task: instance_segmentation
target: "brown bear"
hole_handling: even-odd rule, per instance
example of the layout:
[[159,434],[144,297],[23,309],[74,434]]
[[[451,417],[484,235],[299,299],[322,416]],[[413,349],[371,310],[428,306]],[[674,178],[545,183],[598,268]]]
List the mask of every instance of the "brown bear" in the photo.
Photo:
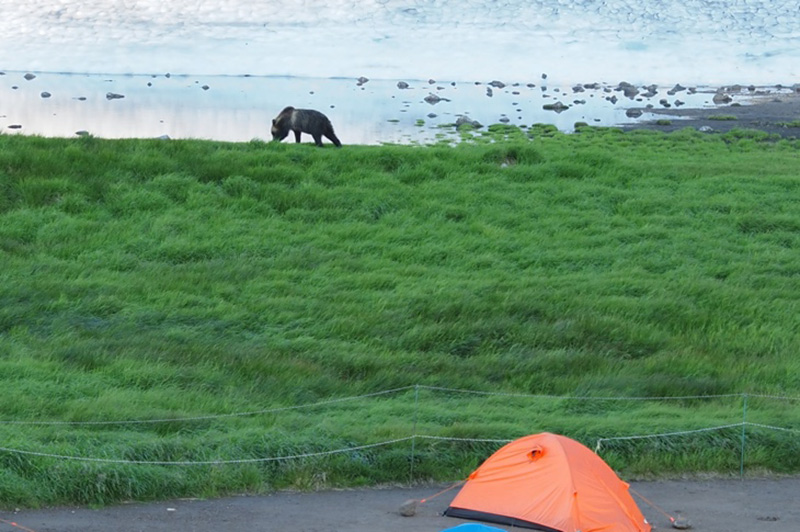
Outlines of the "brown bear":
[[310,109],[299,109],[289,106],[282,110],[278,116],[272,120],[271,132],[274,140],[280,141],[286,138],[290,131],[294,131],[296,142],[300,143],[301,132],[310,134],[314,139],[316,146],[322,146],[322,137],[324,136],[331,140],[335,146],[341,147],[341,143],[335,134],[330,120],[321,112]]

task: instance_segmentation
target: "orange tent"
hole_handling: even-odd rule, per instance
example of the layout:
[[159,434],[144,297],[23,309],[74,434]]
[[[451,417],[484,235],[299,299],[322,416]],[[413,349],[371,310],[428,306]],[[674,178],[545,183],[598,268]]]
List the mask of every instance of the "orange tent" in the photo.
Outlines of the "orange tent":
[[550,532],[650,532],[651,528],[629,493],[628,487],[600,457],[582,444],[563,436],[547,433],[542,433],[521,438],[506,445],[493,454],[471,475],[445,512],[447,516],[483,521]]

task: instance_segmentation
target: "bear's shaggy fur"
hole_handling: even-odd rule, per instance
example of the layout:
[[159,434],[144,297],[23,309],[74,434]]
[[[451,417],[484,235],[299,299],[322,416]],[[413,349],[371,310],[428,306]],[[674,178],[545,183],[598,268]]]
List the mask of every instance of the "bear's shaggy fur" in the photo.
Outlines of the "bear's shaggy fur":
[[282,110],[278,116],[273,120],[271,129],[273,140],[281,141],[287,137],[290,131],[294,131],[296,142],[300,142],[301,133],[306,133],[312,136],[317,146],[322,146],[322,137],[324,136],[333,142],[334,146],[341,147],[341,143],[335,134],[330,120],[321,112],[310,109],[299,109],[289,106]]

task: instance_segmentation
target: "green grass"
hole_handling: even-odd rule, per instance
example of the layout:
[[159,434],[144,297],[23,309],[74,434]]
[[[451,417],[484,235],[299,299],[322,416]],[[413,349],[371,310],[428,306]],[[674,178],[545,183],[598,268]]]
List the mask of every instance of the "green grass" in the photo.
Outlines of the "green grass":
[[[713,137],[686,130],[670,134],[585,128],[570,136],[537,124],[525,130],[503,125],[466,133],[458,146],[347,146],[340,150],[283,144],[0,136],[0,420],[67,422],[170,419],[286,407],[416,385],[523,394],[650,397],[723,394],[800,395],[798,316],[800,224],[797,217],[799,143],[743,129]],[[318,407],[242,416],[128,425],[62,425],[0,424],[0,447],[49,454],[137,461],[246,460],[320,452],[382,442],[416,433],[454,438],[508,439],[543,430],[561,432],[592,445],[598,438],[674,431],[742,422],[741,397],[697,401],[593,402],[467,395],[408,389],[395,394]],[[119,500],[383,483],[413,480],[460,478],[497,446],[491,443],[442,441],[407,442],[307,459],[187,467],[96,463],[0,451],[0,505],[103,504]],[[738,471],[741,445],[733,432],[654,444],[618,442],[608,447],[610,464],[632,476]],[[760,431],[747,441],[747,466],[755,470],[800,472],[793,434]],[[764,399],[750,404],[750,421],[797,429],[796,404]]]
[[732,115],[710,115],[707,120],[726,121],[734,121],[739,119],[736,116]]

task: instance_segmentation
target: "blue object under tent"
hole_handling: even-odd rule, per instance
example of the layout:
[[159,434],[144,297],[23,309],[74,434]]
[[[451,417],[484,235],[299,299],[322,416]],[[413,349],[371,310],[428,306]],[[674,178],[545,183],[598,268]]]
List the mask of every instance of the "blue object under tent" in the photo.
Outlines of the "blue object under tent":
[[494,527],[473,523],[466,523],[450,528],[442,530],[441,532],[508,532],[504,530]]

